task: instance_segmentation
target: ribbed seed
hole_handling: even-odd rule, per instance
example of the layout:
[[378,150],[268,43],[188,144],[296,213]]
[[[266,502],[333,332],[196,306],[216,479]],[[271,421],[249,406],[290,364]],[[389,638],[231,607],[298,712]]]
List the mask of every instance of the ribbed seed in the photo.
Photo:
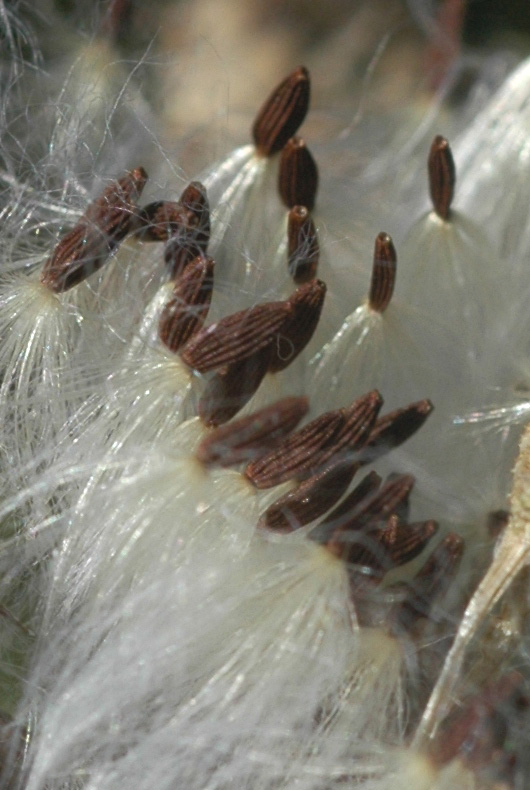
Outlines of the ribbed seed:
[[182,359],[191,368],[203,373],[243,359],[269,345],[293,309],[288,302],[271,302],[256,306],[228,316],[202,330],[187,344],[182,353]]
[[385,233],[380,233],[377,237],[375,243],[371,283],[369,295],[369,305],[371,309],[377,312],[382,313],[386,310],[391,300],[395,286],[397,262],[396,252],[391,237]]
[[135,231],[135,236],[144,242],[165,242],[183,226],[187,223],[186,212],[179,203],[168,201],[155,201],[145,206],[139,211],[134,223]]
[[353,460],[346,458],[341,458],[328,464],[325,469],[301,483],[297,488],[276,500],[262,515],[258,523],[259,527],[284,533],[292,531],[307,524],[321,516],[339,500],[345,492],[359,467]]
[[206,252],[210,237],[211,226],[210,221],[210,210],[209,203],[205,186],[200,181],[192,181],[183,191],[179,199],[180,205],[194,214],[197,220],[196,231],[196,242],[203,252]]
[[180,276],[187,266],[198,256],[204,255],[206,247],[202,239],[199,229],[197,215],[192,211],[181,206],[181,224],[175,228],[164,249],[164,258],[170,279],[175,279]]
[[263,156],[269,156],[280,151],[289,139],[294,135],[305,118],[309,106],[310,94],[310,83],[308,71],[304,67],[300,67],[294,71],[279,84],[264,103],[257,115],[252,128],[253,139],[258,153]]
[[169,350],[175,353],[201,328],[206,318],[210,305],[213,287],[214,261],[210,258],[202,258],[198,257],[190,264],[178,279],[174,286],[171,299],[167,302],[162,311],[159,322],[159,337]]
[[379,412],[383,404],[383,398],[378,391],[374,390],[358,398],[348,407],[341,409],[344,416],[344,422],[335,439],[332,451],[335,455],[346,449],[351,452],[360,450],[365,444],[371,434]]
[[[363,503],[357,504],[349,514],[345,512],[338,520],[336,513],[332,513],[327,521],[335,524],[334,532],[326,546],[335,555],[341,557],[349,556],[351,543],[360,543],[360,533],[366,534],[371,530],[377,529],[380,524],[386,522],[403,500],[408,497],[415,481],[411,475],[399,475],[389,482],[388,481],[371,496],[366,497]],[[368,536],[367,540],[371,546],[376,544],[372,536]]]
[[437,135],[434,139],[430,149],[428,160],[429,188],[434,211],[444,220],[448,220],[450,213],[456,179],[456,171],[451,149],[447,140],[442,135]]
[[363,479],[353,490],[326,518],[319,526],[312,530],[308,537],[313,540],[324,545],[328,546],[334,535],[353,520],[381,485],[382,478],[373,470],[367,475]]
[[317,231],[314,223],[307,208],[301,204],[292,208],[288,215],[287,232],[288,272],[296,283],[303,283],[315,277],[319,261],[320,254]]
[[301,352],[311,339],[319,321],[327,288],[321,280],[312,280],[296,290],[287,301],[292,306],[292,311],[283,324],[273,347],[273,353],[270,368],[270,372],[278,372],[288,367]]
[[309,409],[307,397],[290,397],[279,401],[247,417],[242,418],[217,429],[203,440],[196,452],[196,456],[200,462],[207,466],[216,464],[225,467],[247,462],[260,456],[293,430]]
[[148,176],[140,166],[112,184],[90,205],[75,227],[60,240],[52,255],[44,265],[41,276],[41,282],[54,293],[63,293],[86,279],[106,262],[110,255],[132,228],[137,211],[136,203],[142,192]]
[[223,424],[236,415],[246,404],[257,390],[267,371],[270,355],[270,344],[242,360],[225,366],[210,379],[199,401],[198,412],[204,424],[213,427]]
[[403,523],[398,515],[392,515],[389,520],[387,525],[381,532],[380,543],[389,558],[391,566],[398,566],[406,563],[418,556],[438,530],[438,523],[432,520],[409,524]]
[[307,207],[309,211],[313,211],[318,187],[318,169],[315,161],[303,139],[294,136],[286,144],[282,150],[280,161],[278,187],[280,197],[285,206],[289,209],[299,205]]
[[434,408],[430,400],[422,400],[403,408],[392,411],[382,417],[377,421],[361,454],[360,460],[364,463],[370,463],[391,450],[399,446],[415,434],[424,423]]
[[314,420],[299,431],[286,438],[277,449],[267,454],[246,467],[245,474],[257,488],[269,488],[291,479],[305,477],[320,466],[319,460],[322,449],[332,441],[338,430],[342,427],[344,419],[340,411],[332,411],[324,414]]

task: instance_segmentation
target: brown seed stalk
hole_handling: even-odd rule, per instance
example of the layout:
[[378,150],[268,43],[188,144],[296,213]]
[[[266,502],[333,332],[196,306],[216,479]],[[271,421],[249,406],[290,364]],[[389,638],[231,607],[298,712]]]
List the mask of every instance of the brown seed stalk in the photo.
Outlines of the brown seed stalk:
[[201,419],[206,426],[215,427],[226,422],[236,415],[246,404],[257,390],[267,371],[270,355],[270,344],[255,353],[239,361],[226,365],[209,380],[198,404],[198,412]]
[[386,453],[402,444],[418,431],[433,410],[433,404],[428,400],[421,400],[404,408],[395,410],[383,416],[377,421],[363,450],[360,459],[362,463],[370,463]]
[[360,465],[347,458],[341,458],[330,463],[321,471],[304,481],[294,490],[276,500],[262,515],[258,523],[259,527],[279,532],[286,533],[303,526],[320,517],[340,499],[348,487]]
[[303,283],[315,277],[319,261],[320,254],[317,231],[314,223],[307,208],[301,204],[292,208],[288,215],[287,230],[288,272],[296,283]]
[[274,90],[262,106],[256,117],[252,129],[252,135],[258,153],[263,156],[270,156],[280,151],[286,143],[296,132],[306,116],[309,105],[310,95],[310,82],[308,70],[300,66],[284,79]]
[[438,134],[434,139],[430,149],[428,160],[429,188],[433,208],[440,218],[446,221],[449,219],[456,180],[456,171],[451,149],[447,140]]
[[226,317],[204,329],[194,336],[182,351],[182,359],[191,368],[203,373],[243,359],[270,345],[272,340],[293,310],[288,302],[269,302],[239,312]]
[[52,255],[44,265],[41,275],[41,283],[55,293],[62,293],[82,282],[105,263],[113,251],[131,230],[137,211],[136,203],[146,183],[147,175],[143,167],[131,171],[105,189],[101,195],[88,208],[75,227],[60,240]]
[[162,311],[159,322],[159,336],[161,340],[168,349],[175,353],[201,328],[206,318],[210,305],[213,288],[214,262],[211,258],[198,257],[190,264],[178,279],[174,285],[171,299],[167,302]]
[[385,233],[380,233],[377,237],[375,243],[372,274],[369,296],[369,305],[371,309],[377,312],[382,313],[386,310],[391,300],[395,286],[397,262],[396,252],[391,237]]
[[310,408],[306,397],[290,397],[279,401],[246,417],[241,418],[215,430],[202,441],[196,452],[197,459],[206,466],[216,465],[227,467],[250,461],[260,456],[293,430]]
[[279,171],[278,188],[281,200],[288,209],[298,205],[305,206],[309,211],[313,211],[318,187],[318,169],[315,161],[303,139],[294,136],[286,144],[282,150],[281,154]]
[[321,280],[312,280],[297,289],[287,301],[293,309],[282,326],[276,338],[271,359],[270,372],[275,373],[286,369],[302,351],[311,339],[319,321],[327,288]]

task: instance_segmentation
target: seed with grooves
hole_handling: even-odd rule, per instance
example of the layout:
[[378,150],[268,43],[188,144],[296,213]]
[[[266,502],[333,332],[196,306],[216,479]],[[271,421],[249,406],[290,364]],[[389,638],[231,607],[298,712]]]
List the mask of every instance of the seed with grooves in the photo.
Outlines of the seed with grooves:
[[205,186],[200,181],[193,181],[184,189],[179,199],[180,205],[185,209],[192,212],[195,216],[197,220],[196,242],[205,253],[209,242],[211,226],[210,225],[210,210],[209,203]]
[[291,314],[287,317],[278,334],[274,345],[270,368],[270,372],[278,372],[287,368],[302,351],[310,340],[317,326],[320,317],[327,288],[321,280],[312,280],[295,291],[288,300],[292,308]]
[[[355,502],[354,508],[348,512],[342,512],[338,518],[335,510],[322,525],[324,529],[328,524],[334,524],[334,531],[326,546],[334,555],[342,557],[349,553],[349,547],[353,536],[354,542],[358,543],[358,533],[376,529],[392,515],[403,500],[408,497],[415,481],[411,475],[397,475],[377,490],[370,496],[365,497],[363,503]],[[342,503],[341,507],[346,503]]]
[[309,211],[313,211],[318,187],[318,169],[315,161],[303,139],[294,136],[286,144],[282,150],[280,161],[278,187],[281,200],[288,209],[298,205],[305,206]]
[[142,192],[147,180],[147,173],[140,167],[128,173],[105,189],[101,195],[88,208],[75,227],[60,240],[52,255],[44,265],[41,276],[41,282],[54,293],[63,293],[83,281],[104,264],[112,252],[132,229],[137,211],[136,203]]
[[174,285],[171,299],[167,302],[162,311],[159,322],[159,336],[161,340],[168,349],[175,353],[198,331],[205,321],[210,305],[213,287],[214,261],[210,258],[202,258],[198,257],[192,262],[178,279]]
[[432,403],[428,400],[422,400],[403,408],[392,411],[377,420],[366,445],[362,451],[360,460],[364,463],[371,463],[392,449],[396,448],[406,441],[419,430],[433,409]]
[[439,528],[435,521],[419,522],[415,524],[407,524],[400,521],[395,515],[389,519],[386,527],[368,532],[361,530],[349,532],[341,558],[349,563],[368,567],[377,575],[381,575],[393,568],[406,563],[418,556]]
[[332,452],[337,455],[343,450],[356,451],[362,448],[370,436],[380,410],[383,404],[383,398],[378,391],[374,390],[358,398],[349,406],[341,410],[344,418],[343,425],[335,437]]
[[344,421],[341,412],[337,410],[323,414],[283,441],[278,448],[247,466],[245,473],[249,480],[258,488],[269,488],[291,479],[306,476],[319,466],[319,455],[324,447],[330,443]]
[[375,243],[371,283],[369,295],[369,305],[371,309],[377,312],[382,313],[387,309],[392,297],[395,285],[396,275],[397,259],[396,252],[391,237],[385,233],[380,233],[377,237]]
[[288,271],[291,276],[296,283],[303,283],[315,277],[319,261],[320,254],[317,231],[314,223],[307,208],[303,205],[293,206],[288,215],[287,230]]
[[359,467],[351,458],[341,458],[329,463],[324,469],[303,482],[294,490],[279,498],[263,513],[258,523],[259,527],[285,533],[290,532],[309,523],[322,515],[340,499],[345,492]]
[[269,156],[280,151],[291,137],[295,134],[305,118],[308,109],[310,97],[310,81],[308,71],[303,67],[299,67],[294,71],[279,84],[264,103],[257,115],[252,128],[253,139],[258,153],[263,156]]
[[367,475],[363,479],[343,501],[326,518],[321,524],[310,532],[308,537],[318,543],[328,546],[334,535],[337,529],[341,529],[343,524],[346,523],[359,512],[368,499],[379,489],[382,479],[374,470]]
[[226,422],[236,415],[246,404],[257,390],[267,371],[270,357],[270,344],[254,354],[225,366],[212,377],[208,382],[198,404],[198,412],[204,424],[208,426],[217,426]]
[[387,554],[393,566],[398,566],[406,563],[418,556],[438,530],[438,523],[432,520],[412,523],[405,523],[396,515],[392,515],[389,520],[387,525],[381,532],[380,542]]
[[243,359],[269,345],[276,334],[292,311],[289,302],[270,302],[253,307],[228,316],[200,331],[184,348],[181,356],[184,362],[191,368],[203,373]]
[[198,220],[196,215],[193,211],[181,207],[181,221],[178,227],[174,229],[164,249],[164,258],[170,279],[175,279],[182,273],[192,260],[198,256],[205,255],[206,245],[198,228]]
[[279,401],[246,417],[241,418],[215,430],[202,441],[196,452],[197,459],[205,465],[219,465],[225,467],[249,461],[261,455],[268,449],[276,444],[285,436],[292,431],[307,412],[309,407],[307,397],[290,397]]
[[429,186],[432,203],[435,211],[441,219],[448,220],[450,213],[456,179],[456,171],[451,149],[447,139],[438,134],[434,139],[430,149],[428,160]]
[[186,216],[185,211],[179,203],[168,201],[155,201],[145,206],[139,211],[134,223],[135,229],[135,236],[145,242],[166,242],[173,234],[178,232],[179,228],[186,223]]

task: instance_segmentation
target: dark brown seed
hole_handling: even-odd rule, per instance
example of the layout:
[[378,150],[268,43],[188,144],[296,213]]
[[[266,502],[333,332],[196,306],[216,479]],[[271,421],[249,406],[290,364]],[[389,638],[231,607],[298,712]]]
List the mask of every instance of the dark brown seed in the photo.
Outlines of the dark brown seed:
[[270,372],[276,373],[288,367],[301,352],[311,339],[319,321],[327,288],[321,280],[312,280],[297,289],[287,301],[292,306],[292,311],[282,326],[273,345],[273,353],[271,361]]
[[156,201],[145,206],[139,211],[134,222],[134,235],[143,242],[165,242],[181,228],[187,224],[186,212],[179,203],[168,201]]
[[296,206],[305,206],[309,211],[313,211],[318,187],[318,171],[316,163],[305,143],[301,138],[293,137],[286,144],[282,150],[280,162],[278,186],[280,197],[285,206],[290,209]]
[[236,415],[246,404],[257,390],[267,371],[270,355],[270,344],[242,360],[225,366],[210,379],[200,399],[198,406],[198,412],[204,424],[210,427],[215,427],[226,422]]
[[61,239],[52,255],[44,265],[41,276],[41,282],[54,293],[63,293],[86,279],[103,265],[113,251],[131,230],[137,211],[136,203],[146,183],[147,175],[144,169],[140,167],[128,173],[105,189],[101,196],[92,203],[74,228]]
[[328,546],[337,530],[342,529],[343,525],[350,523],[354,518],[356,513],[360,511],[368,499],[379,489],[382,479],[374,470],[368,474],[332,512],[319,526],[312,530],[308,537],[313,540],[323,545]]
[[181,356],[184,362],[191,368],[203,373],[243,359],[270,345],[274,337],[293,310],[288,302],[270,302],[250,308],[226,317],[199,332],[184,348]]
[[[400,475],[388,481],[371,496],[367,497],[352,510],[338,518],[335,511],[330,515],[322,527],[326,527],[330,522],[335,524],[335,528],[327,546],[332,553],[340,557],[350,556],[352,542],[356,544],[360,544],[360,536],[378,528],[381,523],[385,523],[404,499],[408,497],[415,481],[411,475]],[[372,536],[366,539],[371,546],[377,544]]]
[[192,181],[183,191],[179,199],[180,205],[194,214],[197,220],[196,231],[196,242],[202,251],[206,252],[210,237],[210,208],[206,189],[202,183],[198,181]]
[[401,523],[397,517],[390,517],[387,527],[366,533],[361,530],[352,532],[345,543],[345,551],[340,557],[350,564],[368,567],[375,575],[380,577],[393,568],[409,562],[421,553],[438,528],[437,522],[429,521],[413,524]]
[[319,246],[316,228],[308,210],[305,206],[298,205],[292,208],[288,215],[287,234],[288,267],[289,273],[296,283],[303,283],[315,277],[319,261]]
[[386,310],[391,300],[394,289],[396,276],[397,260],[396,252],[391,237],[385,233],[380,233],[377,237],[375,243],[372,276],[369,297],[369,305],[371,309],[377,312],[382,313]]
[[341,409],[344,416],[344,424],[335,438],[333,448],[329,449],[336,455],[346,449],[351,452],[356,451],[363,447],[370,436],[380,410],[383,404],[383,398],[378,391],[374,390],[358,398],[348,407]]
[[469,769],[478,770],[486,768],[495,758],[503,748],[511,727],[521,728],[522,722],[517,720],[519,714],[527,709],[528,701],[521,689],[524,683],[523,676],[516,670],[487,685],[482,691],[461,703],[443,722],[430,748],[430,756],[437,766],[443,766],[458,757]]
[[197,257],[185,270],[174,285],[171,299],[167,302],[162,311],[159,322],[159,336],[161,340],[168,349],[175,353],[201,328],[206,318],[210,305],[213,288],[214,262],[211,258],[205,258]]
[[392,566],[398,566],[409,562],[421,553],[429,541],[436,533],[438,529],[438,523],[431,520],[409,524],[403,523],[398,515],[392,515],[389,520],[387,525],[381,532],[379,542],[386,553]]
[[291,479],[305,477],[320,466],[319,459],[322,449],[332,441],[338,430],[342,427],[344,420],[342,413],[338,410],[323,414],[295,433],[285,439],[278,448],[247,466],[245,474],[257,488],[269,488]]
[[443,220],[448,220],[450,213],[456,178],[456,171],[451,149],[447,140],[438,134],[434,139],[429,153],[428,162],[429,184],[430,194],[434,210]]
[[263,156],[269,156],[280,151],[289,139],[294,135],[305,118],[308,109],[310,97],[310,81],[308,71],[303,67],[299,67],[281,82],[275,89],[263,105],[257,115],[252,128],[253,139],[258,153]]
[[449,533],[434,550],[425,564],[414,580],[407,585],[408,591],[408,596],[398,608],[396,612],[397,622],[402,629],[409,630],[417,619],[423,617],[429,617],[433,619],[440,619],[435,617],[432,610],[436,600],[441,598],[449,587],[458,569],[464,550],[464,541],[454,533]]
[[247,417],[242,418],[217,429],[203,440],[196,452],[197,459],[206,466],[217,464],[224,467],[232,466],[255,459],[276,444],[285,436],[293,430],[308,410],[309,404],[306,397],[290,397],[279,401]]
[[428,399],[411,404],[404,408],[390,412],[379,419],[376,423],[365,447],[362,451],[360,459],[362,463],[370,463],[391,450],[401,445],[419,430],[433,409],[432,404]]
[[171,279],[176,279],[196,257],[204,255],[206,247],[200,238],[197,215],[192,211],[181,207],[181,223],[173,232],[164,249],[164,259]]
[[284,533],[290,532],[309,523],[322,515],[340,499],[348,487],[359,466],[350,459],[341,458],[332,462],[322,471],[312,476],[299,485],[295,490],[288,493],[274,502],[261,517],[258,523],[259,527]]

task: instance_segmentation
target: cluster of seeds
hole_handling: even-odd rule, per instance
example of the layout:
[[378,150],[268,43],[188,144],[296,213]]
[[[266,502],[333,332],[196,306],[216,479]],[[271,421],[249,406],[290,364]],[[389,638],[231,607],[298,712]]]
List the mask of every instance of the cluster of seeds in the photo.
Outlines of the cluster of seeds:
[[[5,277],[0,300],[0,328],[16,339],[2,356],[1,416],[5,427],[2,452],[13,470],[4,484],[14,519],[22,502],[29,512],[8,542],[16,569],[4,582],[6,597],[21,567],[32,567],[43,597],[28,619],[38,647],[13,723],[5,724],[12,741],[2,758],[4,786],[36,788],[118,788],[117,782],[142,770],[136,739],[172,738],[178,771],[169,780],[191,787],[226,788],[237,763],[242,787],[385,787],[398,773],[400,783],[417,774],[420,788],[440,788],[500,779],[509,786],[516,772],[505,748],[514,725],[506,722],[527,709],[521,674],[507,673],[451,711],[449,688],[455,681],[454,665],[447,664],[421,726],[424,740],[411,748],[421,714],[452,641],[468,590],[448,609],[442,603],[463,558],[464,540],[432,519],[410,515],[415,476],[397,466],[382,477],[371,467],[413,438],[434,409],[428,396],[380,414],[384,398],[376,388],[352,397],[367,375],[347,362],[369,330],[376,337],[391,306],[397,279],[397,252],[387,232],[376,236],[368,298],[316,355],[309,350],[319,328],[327,290],[319,274],[320,246],[314,212],[319,181],[316,161],[298,132],[309,107],[310,85],[307,69],[298,68],[277,86],[255,118],[251,151],[242,149],[201,181],[191,181],[177,200],[138,204],[148,176],[139,166],[106,187],[39,269]],[[235,210],[250,213],[255,187],[266,177],[269,160],[277,169],[276,201],[283,214],[278,257],[295,286],[281,299],[253,303],[209,322],[229,242]],[[127,713],[101,707],[78,731],[68,724],[72,709],[108,680],[126,696],[126,678],[105,677],[103,659],[132,648],[127,638],[153,602],[162,584],[175,586],[166,602],[178,632],[170,650],[157,644],[159,656],[174,652],[175,670],[170,662],[146,691],[139,680]],[[436,223],[452,224],[455,167],[447,139],[437,135],[428,154],[429,186]],[[142,311],[118,336],[104,306],[130,282],[143,293]],[[156,277],[125,273],[118,265],[128,244],[149,252],[163,243],[163,268]],[[300,425],[317,400],[303,378],[341,402]],[[210,196],[234,166],[239,175],[211,204]],[[4,622],[28,630],[22,616],[6,608],[0,611]],[[152,786],[162,769],[148,767],[137,787]],[[117,740],[96,747],[94,733],[119,731]],[[472,626],[453,643],[460,663]],[[161,702],[166,693],[171,702],[171,720],[164,719]],[[227,739],[214,755],[209,746],[224,733]],[[131,594],[131,609],[120,613],[121,599]],[[486,609],[478,607],[472,627],[478,627]],[[243,280],[247,285],[253,269],[247,260]],[[393,756],[371,753],[374,743]],[[59,646],[53,623],[61,623]],[[183,626],[194,620],[195,636]],[[203,588],[194,581],[202,570]]]

